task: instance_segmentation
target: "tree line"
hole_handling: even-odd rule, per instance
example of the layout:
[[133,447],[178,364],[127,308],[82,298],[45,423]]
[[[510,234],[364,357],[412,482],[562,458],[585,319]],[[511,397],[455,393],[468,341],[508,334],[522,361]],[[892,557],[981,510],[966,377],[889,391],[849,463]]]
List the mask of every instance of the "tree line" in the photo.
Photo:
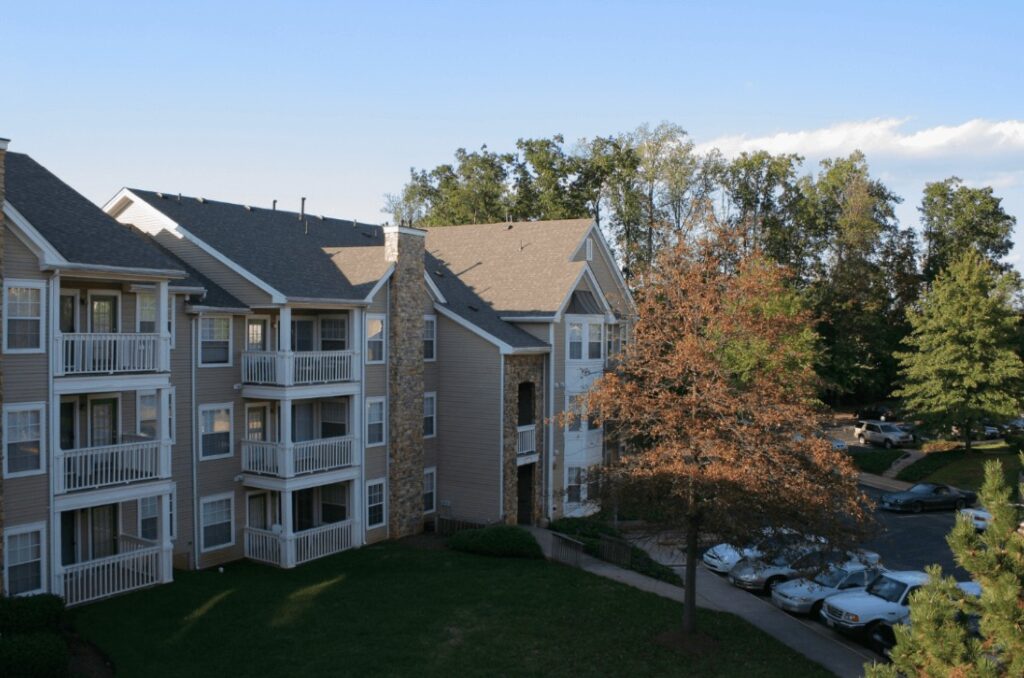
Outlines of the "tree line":
[[514,152],[457,149],[453,162],[412,171],[400,193],[386,195],[384,211],[396,221],[427,227],[508,220],[542,220],[589,217],[595,219],[616,249],[627,280],[635,288],[645,283],[662,250],[701,236],[707,223],[727,224],[737,240],[734,256],[740,258],[756,251],[791,269],[793,284],[815,318],[819,344],[816,368],[823,398],[832,403],[867,401],[890,396],[898,379],[897,353],[911,329],[907,314],[936,277],[965,252],[974,251],[1000,271],[1011,248],[1014,222],[990,187],[971,187],[955,176],[926,185],[920,204],[921,234],[896,220],[895,209],[902,199],[873,174],[863,153],[823,160],[816,168],[807,168],[801,155],[749,151],[729,159],[717,150],[699,152],[690,136],[678,125],[664,123],[568,144],[562,136],[518,140]]

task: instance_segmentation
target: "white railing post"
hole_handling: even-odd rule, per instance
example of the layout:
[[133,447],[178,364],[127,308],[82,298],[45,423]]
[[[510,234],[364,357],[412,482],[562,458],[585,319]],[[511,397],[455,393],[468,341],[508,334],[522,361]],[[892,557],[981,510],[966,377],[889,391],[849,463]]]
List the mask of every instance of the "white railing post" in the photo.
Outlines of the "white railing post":
[[282,567],[289,568],[294,567],[296,562],[295,545],[295,535],[293,531],[292,502],[292,491],[285,491],[280,494],[282,503],[281,510],[283,526],[282,537]]
[[173,579],[173,549],[170,532],[171,528],[170,505],[171,496],[168,492],[160,497],[161,517],[161,523],[160,532],[162,544],[162,551],[160,581],[164,583],[170,583]]

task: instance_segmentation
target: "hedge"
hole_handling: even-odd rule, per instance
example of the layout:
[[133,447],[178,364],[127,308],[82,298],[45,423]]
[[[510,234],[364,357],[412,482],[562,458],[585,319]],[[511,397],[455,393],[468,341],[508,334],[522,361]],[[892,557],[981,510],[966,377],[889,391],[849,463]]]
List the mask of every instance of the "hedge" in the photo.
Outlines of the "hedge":
[[488,527],[458,532],[448,540],[448,546],[454,550],[488,556],[541,559],[543,554],[533,535],[520,527],[508,525],[496,525]]
[[46,594],[23,597],[0,597],[0,635],[5,637],[12,634],[41,632],[45,631],[56,632],[60,631],[64,620],[65,608],[64,601],[58,596]]
[[20,633],[9,637],[0,637],[0,676],[7,678],[50,678],[68,675],[69,657],[67,644],[61,636],[53,632]]

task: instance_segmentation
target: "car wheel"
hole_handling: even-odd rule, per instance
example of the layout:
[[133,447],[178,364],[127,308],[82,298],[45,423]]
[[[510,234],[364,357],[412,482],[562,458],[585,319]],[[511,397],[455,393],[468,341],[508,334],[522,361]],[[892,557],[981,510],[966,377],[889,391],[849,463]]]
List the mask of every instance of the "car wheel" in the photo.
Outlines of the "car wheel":
[[887,449],[891,449],[893,448],[893,444],[891,439],[886,439],[884,442],[884,447]]
[[823,601],[819,600],[814,603],[813,604],[809,612],[809,615],[812,620],[820,621],[820,613],[823,605]]
[[965,501],[962,499],[957,499],[954,505],[955,510],[959,511],[965,507]]
[[862,435],[861,434],[858,438],[859,443],[863,446],[864,445],[866,444],[866,440],[864,436]]
[[913,513],[921,513],[923,509],[923,506],[921,502],[916,502],[912,505],[912,509]]

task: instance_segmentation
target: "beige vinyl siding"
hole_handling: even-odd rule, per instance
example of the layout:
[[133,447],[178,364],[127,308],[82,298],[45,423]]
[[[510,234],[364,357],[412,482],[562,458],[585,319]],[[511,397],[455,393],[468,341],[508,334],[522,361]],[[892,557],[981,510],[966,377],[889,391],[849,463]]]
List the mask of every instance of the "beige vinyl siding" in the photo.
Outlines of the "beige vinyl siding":
[[[378,397],[386,395],[387,387],[387,361],[383,364],[365,364],[365,393],[367,397]],[[388,289],[391,283],[389,283],[380,289],[366,310],[366,314],[388,314]],[[367,317],[364,317],[362,336],[355,338],[359,342],[358,348],[362,355],[365,363],[366,357],[366,337]],[[390,352],[390,344],[386,348]]]
[[3,479],[4,505],[4,525],[11,526],[36,522],[49,522],[50,487],[48,474],[37,475]]
[[5,220],[4,233],[3,266],[3,274],[5,278],[42,279],[48,279],[48,275],[40,270],[38,258],[32,252],[18,237]]
[[[615,271],[611,267],[605,255],[602,251],[602,247],[594,236],[590,234],[587,238],[593,242],[593,257],[589,264],[591,270],[605,298],[615,311],[621,314],[626,313],[627,309],[626,295],[621,283]],[[585,242],[573,256],[573,261],[586,261],[586,246]]]
[[[436,340],[435,345],[435,361],[425,361],[423,373],[424,381],[424,392],[439,393],[441,362]],[[438,454],[438,449],[440,442],[440,433],[437,427],[437,421],[435,421],[435,437],[424,439],[424,467],[437,466]],[[425,301],[423,311],[424,315],[432,315],[436,317],[439,315],[434,307],[433,297],[427,290],[424,295]],[[437,408],[437,420],[442,416],[440,404]]]
[[547,343],[550,339],[549,334],[550,323],[514,323],[518,328]]
[[[240,364],[244,333],[244,316],[235,316],[232,320],[232,340],[233,364],[229,367],[196,367],[196,398],[192,410],[192,416],[197,417],[201,406],[224,403],[233,403],[232,434],[232,457],[200,461],[198,449],[194,451],[197,467],[197,503],[206,497],[230,492],[234,494],[234,526],[235,542],[233,546],[199,554],[199,562],[201,569],[243,557],[245,491],[234,478],[241,473],[241,454],[240,443],[244,430],[244,402],[234,387],[240,380]],[[195,535],[194,540],[197,553],[201,548],[201,535]],[[198,429],[196,435],[197,444],[201,444]],[[179,487],[179,503],[183,502]]]
[[499,494],[501,441],[501,359],[498,349],[481,338],[444,317],[438,317],[438,356],[444,367],[440,374],[438,397],[438,509],[457,517],[490,522],[500,518]]
[[259,287],[239,275],[195,244],[183,237],[180,238],[168,231],[164,220],[155,209],[146,204],[134,202],[115,216],[119,222],[133,225],[142,230],[153,235],[158,242],[228,292],[248,305],[262,305],[270,302],[270,296]]
[[184,312],[184,297],[178,296],[175,306],[175,341],[170,353],[171,375],[171,384],[175,389],[175,442],[172,448],[172,477],[176,486],[174,557],[174,567],[181,569],[192,569],[191,555],[194,539],[193,530],[192,453],[192,438],[193,410],[191,401],[192,355],[192,317]]
[[[553,378],[554,384],[553,411],[555,418],[564,411],[566,395],[564,385],[566,377],[565,346],[565,321],[554,324],[554,343],[552,347]],[[564,456],[565,432],[564,425],[556,422],[552,424],[551,429],[553,436],[554,460],[554,471],[551,478],[552,496],[552,512],[554,517],[562,516],[564,489]]]

